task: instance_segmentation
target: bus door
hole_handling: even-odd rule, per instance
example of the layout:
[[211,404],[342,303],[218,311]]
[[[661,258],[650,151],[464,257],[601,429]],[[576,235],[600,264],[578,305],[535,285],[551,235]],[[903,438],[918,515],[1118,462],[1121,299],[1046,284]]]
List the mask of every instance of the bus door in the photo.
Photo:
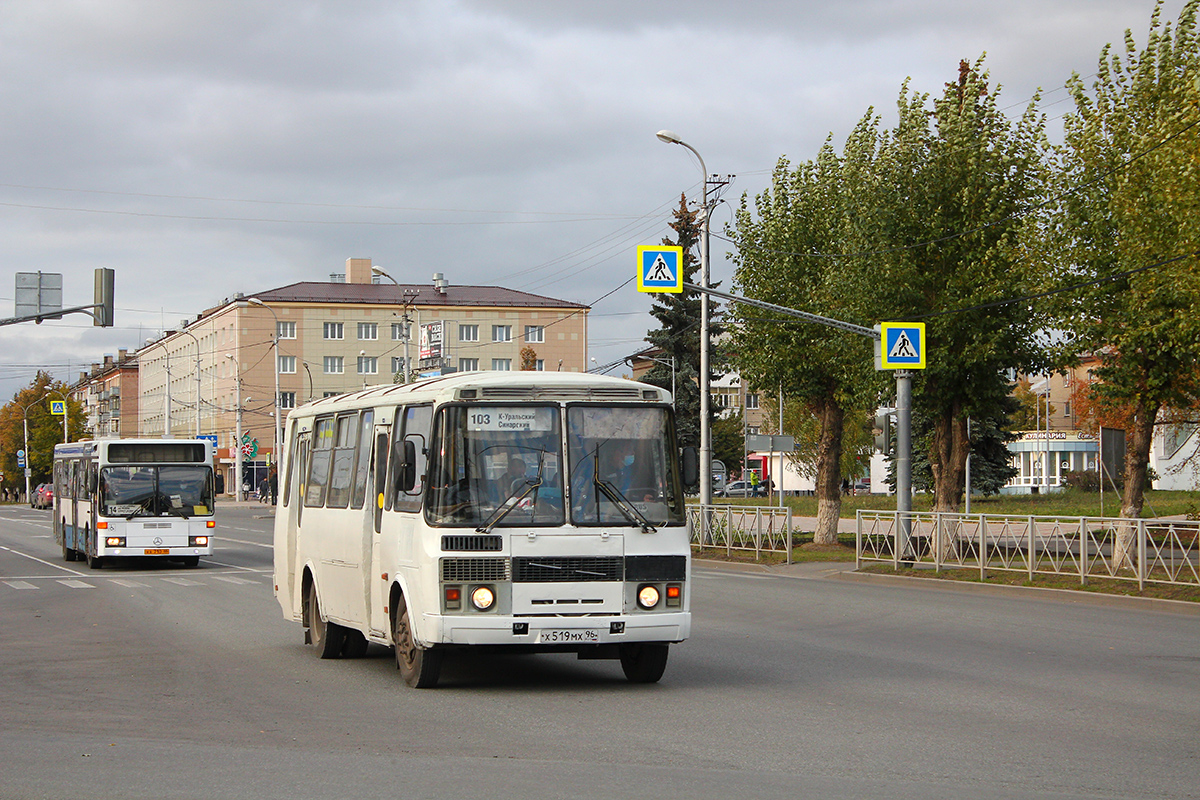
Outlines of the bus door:
[[390,621],[387,606],[391,575],[385,575],[381,550],[381,534],[388,472],[391,420],[374,424],[370,457],[370,471],[368,477],[367,511],[370,522],[368,529],[371,543],[370,568],[366,570],[371,579],[368,600],[368,621],[371,634],[387,636],[390,629]]
[[283,542],[287,572],[285,578],[289,597],[294,597],[299,589],[296,583],[297,555],[297,536],[301,523],[303,514],[311,431],[299,432],[288,451],[287,475],[285,481],[285,496],[284,500],[286,519],[286,541]]

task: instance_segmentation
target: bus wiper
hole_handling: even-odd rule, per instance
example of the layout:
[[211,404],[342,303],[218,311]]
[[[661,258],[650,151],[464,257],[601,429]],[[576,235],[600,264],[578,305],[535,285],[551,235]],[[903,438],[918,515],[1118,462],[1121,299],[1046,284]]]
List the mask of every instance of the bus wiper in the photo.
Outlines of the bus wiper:
[[656,529],[642,513],[612,484],[597,477],[594,481],[595,486],[614,504],[631,523],[640,526],[643,533],[657,533]]
[[527,480],[524,486],[513,490],[507,498],[501,503],[484,524],[475,530],[480,533],[490,533],[493,528],[527,496],[542,485],[541,466],[539,462],[539,470],[535,480]]
[[166,503],[165,506],[168,514],[176,515],[184,519],[189,519],[189,515],[181,509],[175,509],[170,503]]

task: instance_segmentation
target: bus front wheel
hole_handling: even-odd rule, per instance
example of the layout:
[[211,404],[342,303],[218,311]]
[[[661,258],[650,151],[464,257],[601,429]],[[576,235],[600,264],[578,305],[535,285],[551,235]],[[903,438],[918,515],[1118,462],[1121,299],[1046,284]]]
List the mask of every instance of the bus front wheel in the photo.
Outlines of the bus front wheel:
[[336,623],[324,621],[321,615],[315,581],[309,585],[308,609],[309,641],[321,659],[339,658],[345,639],[345,629]]
[[402,595],[397,599],[393,622],[393,639],[396,663],[406,684],[414,688],[431,688],[436,686],[439,678],[442,655],[441,650],[421,648],[414,638],[406,602]]
[[632,683],[654,683],[659,681],[664,674],[669,652],[669,643],[631,643],[620,645],[619,654],[622,669],[628,681]]

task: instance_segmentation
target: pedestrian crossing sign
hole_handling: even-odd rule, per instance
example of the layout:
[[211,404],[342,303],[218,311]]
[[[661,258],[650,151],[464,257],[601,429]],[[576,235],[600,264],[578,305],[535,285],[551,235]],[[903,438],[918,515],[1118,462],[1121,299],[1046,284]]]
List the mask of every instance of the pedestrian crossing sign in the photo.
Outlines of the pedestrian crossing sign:
[[59,400],[51,401],[50,409],[51,415],[66,415],[66,405],[65,401]]
[[926,365],[926,344],[924,323],[914,323],[886,322],[879,325],[880,336],[877,342],[876,369],[924,369]]
[[683,288],[683,252],[681,246],[638,246],[638,260],[637,287],[639,292],[654,293],[662,292],[681,293]]

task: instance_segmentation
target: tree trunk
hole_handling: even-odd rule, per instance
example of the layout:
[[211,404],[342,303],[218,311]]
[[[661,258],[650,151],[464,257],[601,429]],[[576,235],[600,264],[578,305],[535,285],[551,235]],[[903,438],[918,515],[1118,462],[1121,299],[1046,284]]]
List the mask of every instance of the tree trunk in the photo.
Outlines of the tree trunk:
[[[1139,400],[1136,406],[1132,427],[1126,431],[1125,482],[1122,494],[1121,517],[1127,519],[1139,518],[1143,509],[1149,454],[1158,407]],[[1116,566],[1126,566],[1132,569],[1135,565],[1133,554],[1136,549],[1135,533],[1138,527],[1131,524],[1119,524],[1116,530],[1113,559]]]
[[821,425],[820,438],[818,443],[815,486],[818,503],[818,511],[814,543],[821,545],[836,545],[841,502],[841,462],[844,419],[844,410],[835,402],[829,401],[817,409]]
[[965,417],[961,416],[957,404],[950,412],[935,419],[930,454],[930,465],[934,483],[934,496],[933,511],[938,512],[957,512],[961,501],[965,477],[965,468],[970,445],[967,435],[967,425]]

